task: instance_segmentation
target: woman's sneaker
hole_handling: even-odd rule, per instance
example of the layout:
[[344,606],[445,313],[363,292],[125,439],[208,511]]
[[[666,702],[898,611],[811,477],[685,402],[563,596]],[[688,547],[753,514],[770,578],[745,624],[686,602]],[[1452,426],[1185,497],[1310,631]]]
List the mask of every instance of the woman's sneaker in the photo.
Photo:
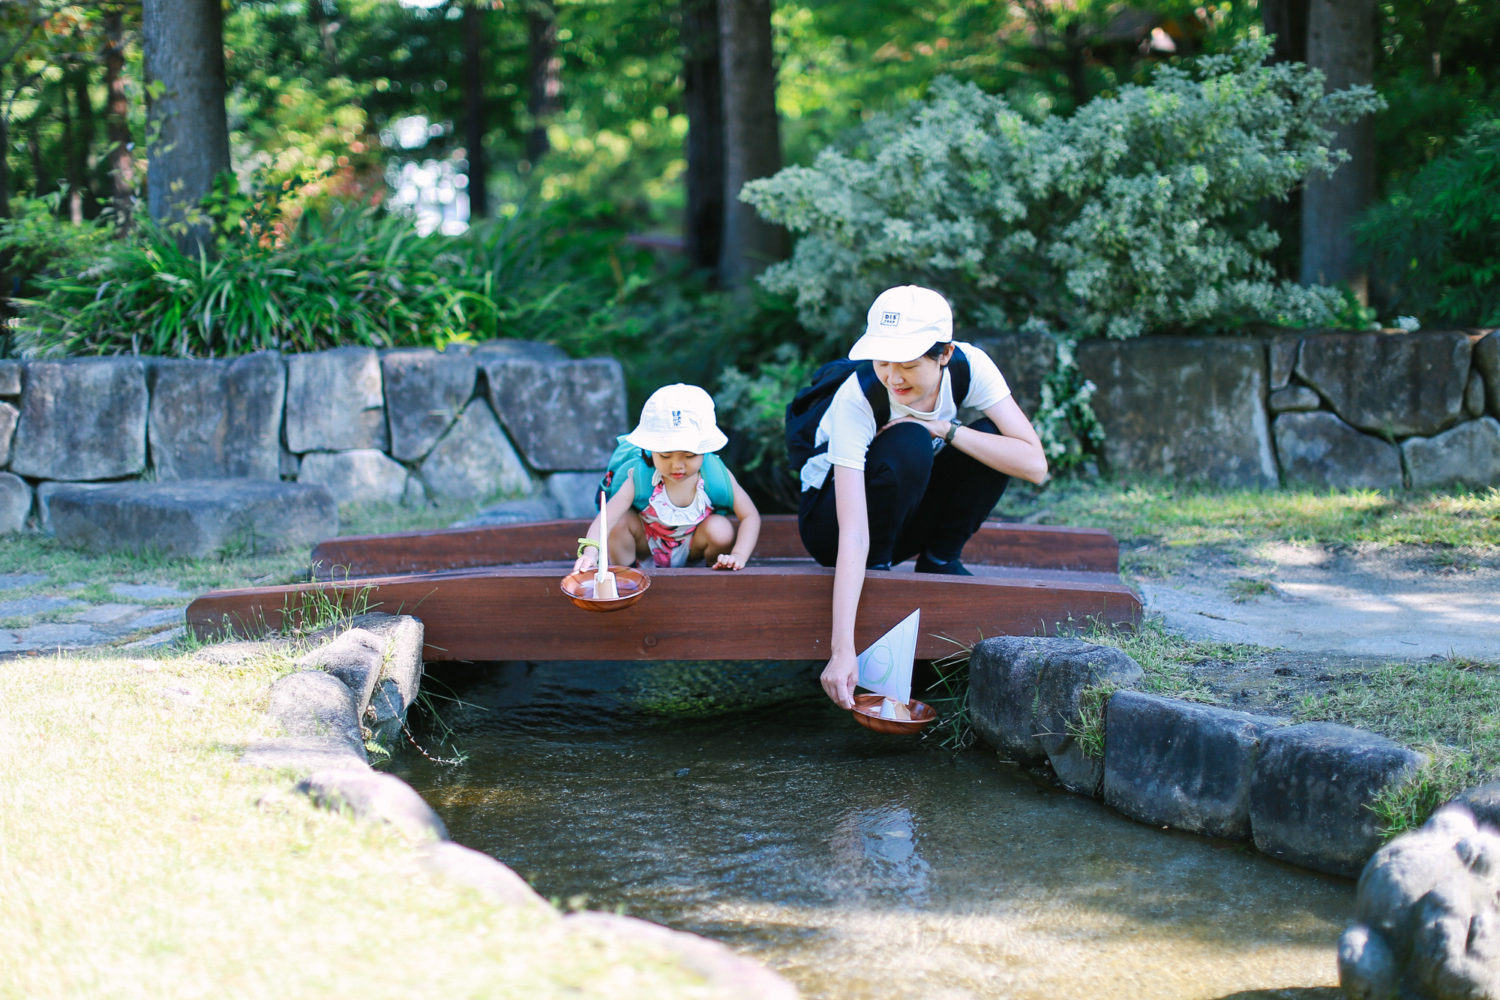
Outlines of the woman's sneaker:
[[932,559],[925,554],[918,556],[915,568],[915,572],[944,575],[967,576],[974,575],[963,564],[958,557],[945,562],[940,562]]

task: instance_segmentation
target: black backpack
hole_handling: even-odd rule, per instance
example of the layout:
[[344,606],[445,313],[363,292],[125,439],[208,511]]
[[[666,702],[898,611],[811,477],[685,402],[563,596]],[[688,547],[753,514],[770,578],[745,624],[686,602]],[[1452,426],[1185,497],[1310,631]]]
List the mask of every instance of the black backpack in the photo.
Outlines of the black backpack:
[[[792,472],[797,475],[808,459],[825,451],[828,444],[815,446],[816,429],[837,390],[852,373],[858,376],[860,385],[873,411],[877,428],[889,421],[890,405],[888,392],[875,374],[872,362],[839,359],[825,364],[815,372],[810,383],[798,391],[786,408],[785,435],[787,454]],[[961,407],[968,393],[970,378],[970,365],[962,350],[955,348],[948,364],[954,400]]]

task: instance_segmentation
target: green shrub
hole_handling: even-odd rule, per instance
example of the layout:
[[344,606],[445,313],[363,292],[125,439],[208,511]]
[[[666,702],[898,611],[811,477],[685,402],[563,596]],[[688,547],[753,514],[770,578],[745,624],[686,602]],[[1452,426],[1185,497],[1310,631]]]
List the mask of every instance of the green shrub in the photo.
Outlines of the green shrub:
[[[22,313],[16,347],[32,355],[139,354],[193,357],[234,356],[266,348],[298,353],[347,345],[444,347],[447,343],[514,337],[555,342],[574,354],[589,353],[643,325],[616,307],[648,281],[646,255],[625,246],[622,232],[601,214],[568,202],[527,207],[510,218],[481,222],[461,236],[418,235],[407,217],[354,203],[338,202],[287,221],[286,215],[234,192],[219,192],[217,219],[228,219],[211,256],[183,253],[169,236],[143,219],[134,234],[122,239],[81,241],[89,252],[54,254],[34,282],[39,294],[16,302]],[[5,226],[13,249],[41,253],[41,243],[16,225]]]
[[1416,316],[1427,325],[1500,326],[1500,119],[1491,119],[1474,126],[1450,151],[1431,161],[1365,214],[1356,227],[1356,238],[1369,258],[1373,280],[1388,310]]
[[1338,292],[1278,281],[1266,257],[1279,238],[1268,228],[1245,219],[1262,199],[1283,197],[1312,173],[1329,173],[1342,157],[1328,148],[1331,125],[1372,111],[1381,102],[1367,87],[1323,96],[1321,75],[1297,64],[1266,65],[1265,41],[1199,60],[1188,70],[1164,67],[1149,86],[1129,86],[1085,104],[1073,116],[1033,123],[996,96],[946,78],[935,82],[928,99],[863,131],[865,148],[824,151],[811,167],[793,167],[747,185],[741,195],[767,219],[800,234],[791,260],[770,267],[760,279],[770,290],[794,296],[803,322],[834,346],[850,338],[872,297],[888,284],[916,282],[939,288],[952,299],[961,319],[1007,330],[1033,320],[1066,334],[1128,337],[1147,331],[1233,327],[1252,322],[1318,323],[1330,317]]

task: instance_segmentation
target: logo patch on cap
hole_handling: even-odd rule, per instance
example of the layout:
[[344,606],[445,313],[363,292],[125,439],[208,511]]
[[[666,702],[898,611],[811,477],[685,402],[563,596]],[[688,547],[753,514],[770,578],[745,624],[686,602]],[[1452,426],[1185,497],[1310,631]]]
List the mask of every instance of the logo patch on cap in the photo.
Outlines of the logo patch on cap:
[[901,315],[899,311],[888,310],[881,313],[880,325],[893,327],[900,325]]

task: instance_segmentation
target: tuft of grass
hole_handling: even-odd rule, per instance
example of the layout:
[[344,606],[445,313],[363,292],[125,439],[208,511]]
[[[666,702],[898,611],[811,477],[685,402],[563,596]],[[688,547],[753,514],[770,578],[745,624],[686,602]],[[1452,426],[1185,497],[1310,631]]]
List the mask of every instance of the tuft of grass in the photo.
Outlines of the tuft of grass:
[[1275,587],[1268,580],[1246,577],[1239,577],[1229,582],[1228,589],[1235,603],[1245,603],[1275,593]]
[[1427,756],[1425,763],[1403,782],[1383,789],[1368,806],[1381,821],[1383,835],[1388,839],[1421,827],[1435,811],[1474,781],[1476,769],[1472,756],[1465,752],[1448,746],[1430,745],[1420,748]]
[[1106,723],[1106,707],[1111,696],[1120,689],[1118,685],[1108,682],[1086,687],[1080,694],[1078,713],[1076,719],[1067,720],[1066,731],[1075,741],[1082,753],[1091,760],[1103,760],[1105,753]]
[[973,647],[944,636],[939,637],[956,646],[953,652],[930,662],[936,674],[936,680],[928,687],[926,701],[939,716],[922,734],[923,740],[936,740],[940,749],[955,751],[967,750],[977,742],[978,736],[973,727],[970,706],[969,663]]

